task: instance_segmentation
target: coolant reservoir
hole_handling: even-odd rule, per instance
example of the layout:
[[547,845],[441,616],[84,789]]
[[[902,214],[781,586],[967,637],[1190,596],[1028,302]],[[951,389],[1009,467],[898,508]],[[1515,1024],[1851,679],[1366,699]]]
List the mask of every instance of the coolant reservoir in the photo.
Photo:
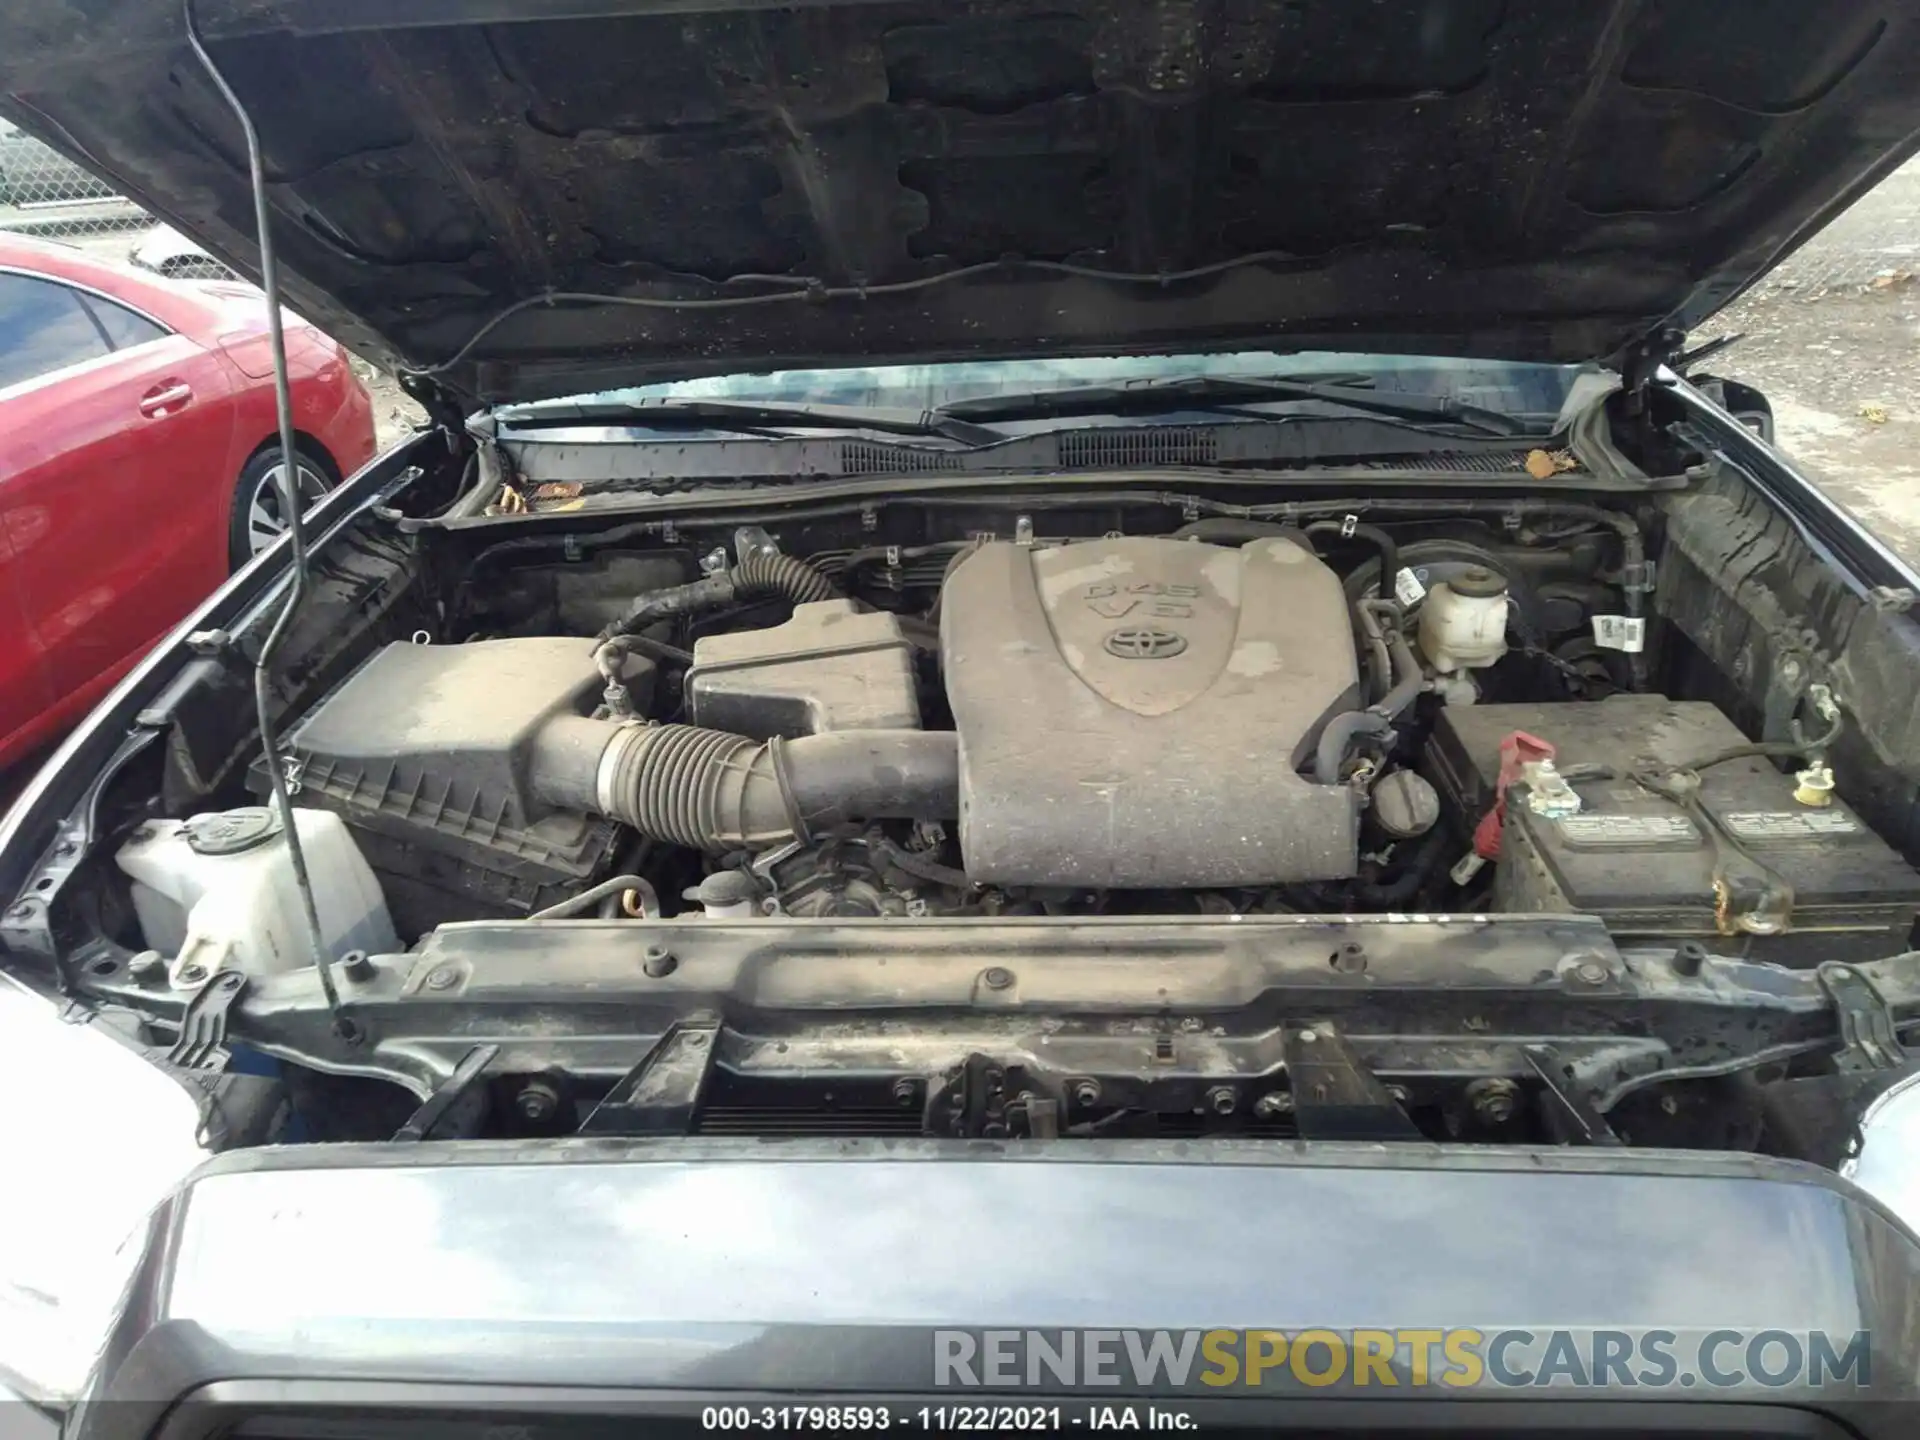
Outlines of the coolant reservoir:
[[1494,665],[1506,652],[1507,585],[1504,578],[1489,569],[1470,567],[1432,586],[1421,605],[1418,630],[1420,648],[1434,669],[1442,674]]
[[[220,969],[238,969],[255,978],[304,967],[312,962],[303,908],[278,816],[266,807],[250,807],[149,824],[118,851],[115,862],[132,879],[132,899],[147,946],[169,958],[168,975],[175,989],[195,989]],[[294,813],[329,959],[355,949],[376,953],[392,953],[400,948],[378,883],[340,818],[324,810],[296,809]]]

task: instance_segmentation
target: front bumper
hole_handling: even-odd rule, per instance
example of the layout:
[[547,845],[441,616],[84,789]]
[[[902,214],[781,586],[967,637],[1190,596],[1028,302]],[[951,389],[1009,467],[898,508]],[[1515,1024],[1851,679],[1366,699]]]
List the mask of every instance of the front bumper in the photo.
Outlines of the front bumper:
[[[372,1406],[404,1394],[447,1411],[468,1391],[490,1407],[533,1387],[549,1399],[803,1395],[1035,1400],[1062,1387],[943,1389],[936,1330],[1432,1327],[1661,1328],[1684,1336],[1724,1326],[1873,1337],[1870,1387],[1600,1392],[1605,1400],[1718,1401],[1843,1414],[1861,1435],[1912,1433],[1920,1339],[1920,1241],[1845,1181],[1811,1167],[1733,1155],[1217,1143],[751,1142],[696,1140],[304,1148],[237,1153],[208,1164],[157,1216],[90,1403],[76,1412],[74,1430],[105,1440],[149,1434],[180,1398],[247,1408]],[[1234,1392],[1233,1404],[1326,1404],[1297,1385],[1270,1393]],[[1142,1392],[1127,1380],[1070,1394],[1106,1402]],[[1380,1403],[1462,1398],[1431,1389],[1399,1388]],[[1163,1392],[1223,1404],[1196,1376]]]

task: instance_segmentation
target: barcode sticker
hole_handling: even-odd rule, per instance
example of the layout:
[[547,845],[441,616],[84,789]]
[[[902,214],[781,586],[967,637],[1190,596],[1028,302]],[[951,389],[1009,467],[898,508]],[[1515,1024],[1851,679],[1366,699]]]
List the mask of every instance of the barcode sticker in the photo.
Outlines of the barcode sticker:
[[1618,615],[1596,615],[1591,619],[1596,644],[1602,648],[1639,654],[1644,649],[1646,624],[1644,617],[1630,617]]
[[1396,574],[1394,583],[1395,597],[1403,607],[1409,608],[1423,601],[1428,589],[1412,569],[1403,567]]

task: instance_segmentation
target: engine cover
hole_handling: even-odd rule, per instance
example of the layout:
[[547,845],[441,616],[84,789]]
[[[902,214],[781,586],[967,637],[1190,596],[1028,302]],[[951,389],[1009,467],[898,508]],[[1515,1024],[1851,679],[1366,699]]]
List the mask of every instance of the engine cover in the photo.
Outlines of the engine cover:
[[957,567],[943,594],[941,639],[946,689],[958,732],[961,843],[968,875],[977,882],[1104,888],[1232,886],[1351,876],[1356,869],[1356,813],[1347,787],[1315,784],[1296,773],[1327,716],[1358,704],[1358,669],[1347,603],[1338,577],[1302,544],[1276,536],[1238,548],[1154,538],[1109,539],[1048,549],[988,543]]

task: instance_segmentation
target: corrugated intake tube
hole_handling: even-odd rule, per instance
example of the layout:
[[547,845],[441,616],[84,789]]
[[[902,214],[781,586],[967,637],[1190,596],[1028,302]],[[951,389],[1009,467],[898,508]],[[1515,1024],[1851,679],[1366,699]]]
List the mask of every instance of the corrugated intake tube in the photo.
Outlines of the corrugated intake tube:
[[681,725],[622,725],[570,716],[549,723],[534,744],[532,779],[534,790],[550,803],[615,818],[658,840],[703,851],[770,848],[851,822],[888,818],[953,819],[958,813],[958,737],[952,732],[897,730],[849,731],[763,742],[725,732]]
[[694,582],[640,595],[625,614],[601,633],[600,639],[634,633],[660,621],[745,600],[785,598],[795,605],[835,598],[838,592],[831,581],[804,561],[778,552],[761,551],[752,554],[733,567]]

